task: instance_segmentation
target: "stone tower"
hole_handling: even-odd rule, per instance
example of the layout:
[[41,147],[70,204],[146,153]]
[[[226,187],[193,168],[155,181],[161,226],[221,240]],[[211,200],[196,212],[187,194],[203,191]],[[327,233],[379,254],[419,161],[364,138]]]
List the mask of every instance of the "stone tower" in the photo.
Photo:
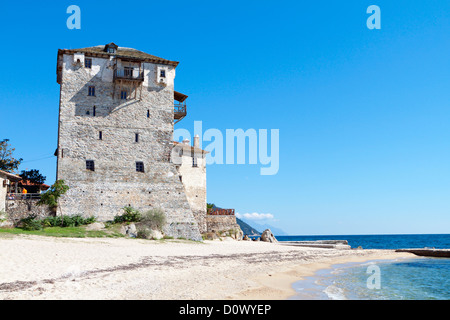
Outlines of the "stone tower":
[[198,224],[189,205],[185,191],[174,164],[170,160],[174,123],[186,115],[185,95],[174,91],[175,70],[178,62],[166,60],[134,49],[119,47],[111,42],[107,45],[78,49],[58,50],[57,71],[57,81],[60,85],[60,98],[57,161],[57,179],[65,180],[70,189],[60,200],[62,212],[67,215],[80,214],[86,216],[95,216],[101,221],[112,220],[114,216],[123,213],[122,207],[131,206],[144,212],[153,208],[160,208],[166,213],[167,223],[164,232],[170,236],[201,240]]

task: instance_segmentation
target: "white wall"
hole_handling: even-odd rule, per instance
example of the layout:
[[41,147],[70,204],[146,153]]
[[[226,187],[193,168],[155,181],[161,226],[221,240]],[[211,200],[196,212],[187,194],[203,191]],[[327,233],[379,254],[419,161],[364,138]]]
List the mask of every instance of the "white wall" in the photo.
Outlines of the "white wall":
[[0,176],[0,211],[4,211],[5,209],[6,203],[7,187],[3,187],[3,181],[6,180],[6,177]]

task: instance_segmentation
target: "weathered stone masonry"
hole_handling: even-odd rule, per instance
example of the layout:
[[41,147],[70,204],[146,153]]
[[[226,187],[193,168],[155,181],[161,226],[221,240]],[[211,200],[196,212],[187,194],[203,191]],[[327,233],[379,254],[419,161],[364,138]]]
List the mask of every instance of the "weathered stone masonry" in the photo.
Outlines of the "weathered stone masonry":
[[[179,178],[175,165],[170,160],[172,145],[174,113],[174,88],[175,68],[178,63],[148,55],[134,49],[118,48],[115,53],[109,53],[96,47],[71,50],[60,50],[58,56],[58,82],[61,86],[58,143],[57,179],[63,179],[70,188],[60,201],[63,214],[74,215],[95,216],[101,221],[110,220],[116,215],[123,213],[122,208],[129,205],[142,211],[154,208],[164,209],[168,222],[165,228],[165,233],[174,237],[182,237],[195,240],[201,240],[198,224],[189,205],[183,185]],[[131,72],[135,74],[138,66],[143,75],[142,81],[120,81],[122,85],[129,85],[125,100],[121,94],[124,90],[115,79],[114,72],[121,71],[128,62],[132,65]],[[94,161],[95,170],[87,170],[86,160]],[[145,172],[137,172],[136,162],[143,162]],[[85,59],[92,59],[92,68],[86,67]],[[161,70],[164,70],[164,84],[160,85]],[[95,96],[89,96],[90,87],[95,89]]]

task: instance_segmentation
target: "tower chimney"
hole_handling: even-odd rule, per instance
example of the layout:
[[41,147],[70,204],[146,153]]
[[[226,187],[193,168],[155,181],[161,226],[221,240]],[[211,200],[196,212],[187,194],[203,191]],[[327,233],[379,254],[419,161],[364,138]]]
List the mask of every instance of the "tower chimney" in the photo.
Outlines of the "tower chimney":
[[194,138],[194,142],[193,146],[196,148],[200,148],[199,135],[195,135]]

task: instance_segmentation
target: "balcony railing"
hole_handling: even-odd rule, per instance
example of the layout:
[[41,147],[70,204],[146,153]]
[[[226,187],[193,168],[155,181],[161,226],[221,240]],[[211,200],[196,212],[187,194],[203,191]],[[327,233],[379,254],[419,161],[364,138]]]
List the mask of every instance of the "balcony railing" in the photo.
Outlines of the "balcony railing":
[[21,193],[8,193],[6,197],[6,200],[28,200],[35,199],[37,200],[41,198],[41,194],[37,193],[29,193],[25,194]]
[[178,120],[182,119],[183,118],[187,115],[187,111],[186,104],[185,102],[181,103],[175,103],[174,106],[174,118]]
[[212,208],[208,208],[207,213],[209,215],[217,215],[230,216],[235,215],[235,209],[224,209]]
[[144,79],[144,72],[139,68],[122,68],[120,69],[115,69],[114,72],[114,80],[126,80],[143,81]]

